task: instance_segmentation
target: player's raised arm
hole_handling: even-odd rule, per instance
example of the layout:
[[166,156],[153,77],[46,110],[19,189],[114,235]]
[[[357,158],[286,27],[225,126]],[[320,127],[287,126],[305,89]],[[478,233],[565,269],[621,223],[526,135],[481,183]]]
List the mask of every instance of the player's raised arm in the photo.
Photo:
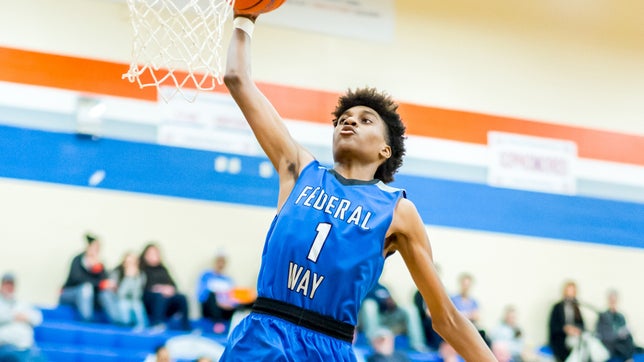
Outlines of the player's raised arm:
[[255,136],[264,151],[280,175],[280,200],[284,200],[283,193],[287,195],[290,190],[287,185],[292,184],[303,167],[314,158],[292,138],[278,112],[261,92],[253,81],[251,75],[251,52],[250,47],[252,30],[257,16],[240,16],[236,14],[233,32],[227,56],[226,72],[224,78],[225,83],[235,101],[241,109]]
[[448,296],[442,284],[434,267],[431,249],[424,225],[417,210],[412,202],[406,199],[401,199],[396,208],[392,223],[390,241],[387,251],[399,251],[414,281],[428,306],[432,319],[433,328],[468,362],[496,362],[495,358],[475,328],[455,307]]

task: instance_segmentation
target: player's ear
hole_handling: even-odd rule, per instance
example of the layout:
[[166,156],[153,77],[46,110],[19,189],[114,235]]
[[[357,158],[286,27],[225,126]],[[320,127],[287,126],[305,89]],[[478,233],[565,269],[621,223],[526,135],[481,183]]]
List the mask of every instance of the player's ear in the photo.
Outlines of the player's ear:
[[391,157],[392,153],[391,147],[390,146],[385,144],[383,148],[382,147],[379,154],[385,159],[389,159]]

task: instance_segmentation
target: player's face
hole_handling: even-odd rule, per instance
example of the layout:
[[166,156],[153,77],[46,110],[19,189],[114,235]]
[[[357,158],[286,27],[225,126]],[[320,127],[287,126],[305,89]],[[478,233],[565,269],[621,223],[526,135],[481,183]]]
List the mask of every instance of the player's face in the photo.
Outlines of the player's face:
[[386,126],[384,120],[371,108],[364,106],[355,106],[345,111],[338,119],[334,126],[333,145],[334,157],[337,161],[345,158],[347,152],[352,154],[364,156],[368,161],[377,160],[383,161],[390,156],[391,150],[386,141]]

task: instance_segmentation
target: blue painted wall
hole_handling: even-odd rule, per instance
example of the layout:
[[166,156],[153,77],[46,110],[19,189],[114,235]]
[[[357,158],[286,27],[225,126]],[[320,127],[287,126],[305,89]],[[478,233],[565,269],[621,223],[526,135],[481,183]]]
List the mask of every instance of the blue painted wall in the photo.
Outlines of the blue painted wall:
[[[89,187],[88,180],[98,170],[105,171],[106,178],[95,188],[127,191],[203,200],[273,207],[277,198],[277,177],[264,178],[259,176],[259,166],[266,158],[228,155],[213,152],[107,139],[94,140],[74,135],[0,126],[0,177],[12,178]],[[426,224],[452,227],[640,248],[644,248],[644,204],[495,188],[485,185],[405,175],[399,175],[393,185],[407,189],[409,198],[415,202]],[[240,158],[242,167],[238,174],[223,173],[214,171],[214,159],[221,155]]]

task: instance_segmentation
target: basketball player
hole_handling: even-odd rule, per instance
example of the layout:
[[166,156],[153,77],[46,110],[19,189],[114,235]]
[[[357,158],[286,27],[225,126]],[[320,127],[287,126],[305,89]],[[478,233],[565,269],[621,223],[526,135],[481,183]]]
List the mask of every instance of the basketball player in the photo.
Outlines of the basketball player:
[[228,53],[225,83],[244,115],[258,141],[280,176],[277,212],[266,238],[257,286],[258,298],[251,313],[231,333],[222,361],[356,361],[351,347],[360,302],[380,277],[386,256],[399,251],[430,310],[436,331],[468,361],[483,362],[496,360],[475,329],[455,308],[448,297],[433,265],[431,249],[424,225],[413,203],[405,198],[404,191],[386,185],[400,166],[404,152],[404,126],[390,97],[370,88],[350,91],[339,99],[333,122],[333,169],[324,168],[289,133],[278,113],[255,85],[250,74],[250,41],[256,16],[236,16]]

